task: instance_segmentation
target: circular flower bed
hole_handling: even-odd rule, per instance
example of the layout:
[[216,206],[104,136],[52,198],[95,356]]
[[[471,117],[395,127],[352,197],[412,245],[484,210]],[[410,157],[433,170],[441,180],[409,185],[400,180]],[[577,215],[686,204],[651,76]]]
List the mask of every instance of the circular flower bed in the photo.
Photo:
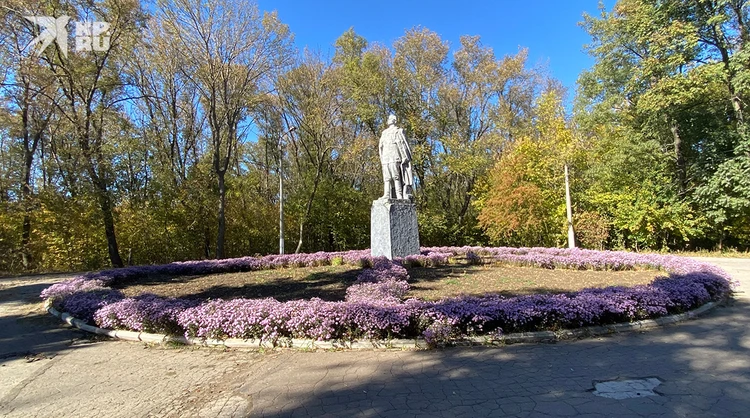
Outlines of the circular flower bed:
[[[104,328],[161,333],[211,339],[239,338],[266,341],[274,344],[286,338],[350,341],[361,339],[424,338],[430,346],[469,336],[483,335],[496,336],[503,333],[562,329],[633,321],[684,312],[711,301],[721,300],[731,293],[731,279],[725,271],[713,265],[675,256],[572,249],[536,248],[435,247],[423,248],[421,254],[394,260],[370,257],[369,250],[329,253],[278,255],[220,260],[179,262],[162,265],[130,267],[87,274],[53,285],[40,294],[57,309]],[[664,273],[648,285],[583,290],[578,292],[508,297],[492,294],[480,297],[468,296],[431,301],[404,298],[409,289],[407,266],[439,266],[459,258],[473,264],[500,264],[549,268],[608,270],[653,269]],[[110,288],[114,283],[146,275],[198,275],[280,268],[343,264],[364,267],[355,283],[347,288],[345,301],[332,302],[316,299],[281,302],[271,298],[200,301],[160,297],[148,294],[128,299],[119,291]]]

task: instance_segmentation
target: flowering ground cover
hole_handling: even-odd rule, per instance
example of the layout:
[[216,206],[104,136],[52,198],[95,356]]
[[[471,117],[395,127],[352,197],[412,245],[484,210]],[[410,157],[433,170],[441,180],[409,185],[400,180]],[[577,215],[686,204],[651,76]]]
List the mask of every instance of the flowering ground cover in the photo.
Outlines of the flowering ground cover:
[[[731,293],[731,279],[724,271],[712,265],[673,256],[579,250],[536,248],[441,247],[423,249],[422,254],[397,260],[373,259],[367,250],[335,253],[324,253],[173,263],[165,265],[132,267],[89,274],[52,286],[41,294],[57,308],[102,327],[187,335],[192,337],[261,339],[275,343],[286,338],[310,338],[318,340],[344,340],[424,337],[430,345],[472,335],[497,335],[504,332],[546,330],[625,322],[683,312],[714,300],[721,300]],[[444,298],[434,301],[409,298],[410,278],[406,267],[443,266],[458,259],[471,264],[500,264],[505,266],[604,271],[649,270],[662,275],[644,286],[593,288],[569,292],[512,296],[495,294]],[[326,265],[339,266],[344,265],[362,268],[351,285],[346,288],[344,301],[326,301],[319,298],[280,301],[274,298],[217,300],[202,300],[144,295],[128,297],[113,286],[142,277],[215,274],[266,270],[282,267],[313,267]]]

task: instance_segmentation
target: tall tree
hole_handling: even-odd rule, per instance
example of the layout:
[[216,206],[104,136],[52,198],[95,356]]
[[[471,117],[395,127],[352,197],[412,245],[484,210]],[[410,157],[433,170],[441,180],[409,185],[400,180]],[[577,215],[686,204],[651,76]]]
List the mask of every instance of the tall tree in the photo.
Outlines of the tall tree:
[[44,52],[43,58],[55,80],[61,97],[56,106],[66,124],[70,126],[72,136],[77,143],[93,193],[96,197],[103,222],[110,262],[115,267],[123,266],[115,231],[114,207],[115,203],[112,191],[113,174],[111,170],[112,159],[108,142],[112,139],[109,135],[109,123],[118,117],[119,107],[123,87],[116,61],[125,55],[136,39],[143,16],[137,1],[124,1],[105,0],[93,2],[87,1],[53,4],[49,15],[68,14],[82,21],[108,21],[109,48],[104,51],[68,51],[67,56],[56,44],[47,48]]
[[[747,141],[744,125],[744,101],[748,71],[745,47],[748,29],[747,2],[743,0],[714,1],[710,0],[683,1],[619,0],[611,12],[602,11],[599,17],[585,16],[584,27],[594,39],[588,50],[598,60],[592,70],[583,74],[579,80],[581,105],[580,121],[587,119],[594,123],[616,124],[627,131],[621,144],[634,141],[657,149],[658,163],[643,168],[654,171],[643,180],[642,186],[647,188],[653,178],[667,179],[667,183],[659,185],[654,210],[674,217],[660,222],[667,227],[661,245],[694,245],[706,235],[723,236],[727,227],[744,221],[750,201],[741,180],[746,171],[743,161],[747,156],[742,150]],[[697,215],[691,225],[684,224],[684,211],[707,215],[713,231],[708,230],[705,218]],[[725,193],[736,196],[726,211],[716,204]],[[679,206],[685,210],[671,211]]]
[[414,174],[416,178],[416,197],[421,195],[421,187],[426,185],[428,174],[433,170],[437,131],[434,108],[439,101],[438,92],[440,88],[447,80],[448,72],[447,68],[449,45],[436,33],[420,26],[409,30],[393,43],[394,54],[392,64],[392,80],[389,91],[389,105],[407,128],[407,132],[412,143]]
[[287,26],[281,23],[275,13],[260,13],[256,4],[249,0],[226,3],[216,0],[159,0],[160,12],[158,17],[163,25],[172,36],[173,46],[180,54],[181,72],[199,92],[201,109],[205,115],[210,133],[213,172],[216,177],[219,197],[216,258],[224,258],[225,254],[227,173],[236,160],[236,152],[245,135],[253,111],[273,87],[274,75],[289,62],[290,36]]
[[478,217],[480,223],[492,240],[497,243],[528,246],[532,245],[553,246],[565,241],[567,228],[565,220],[566,199],[564,174],[568,166],[581,165],[581,152],[575,145],[573,131],[566,120],[560,93],[553,89],[542,94],[536,102],[534,119],[532,128],[520,137],[503,153],[490,174],[491,178],[488,193],[477,204],[481,211]]
[[298,139],[290,144],[293,149],[293,157],[297,172],[299,185],[304,186],[298,190],[306,194],[299,220],[299,237],[295,252],[300,252],[303,244],[304,229],[308,221],[323,175],[330,173],[332,156],[337,138],[342,138],[341,121],[341,106],[339,84],[336,71],[317,57],[307,54],[303,60],[280,79],[279,86],[279,99],[281,107],[291,126],[299,127]]
[[31,241],[34,186],[32,173],[37,155],[54,112],[57,94],[54,88],[54,81],[44,69],[40,60],[27,52],[27,47],[38,31],[31,22],[14,12],[15,8],[11,7],[2,13],[4,46],[7,70],[12,71],[12,77],[7,77],[2,85],[3,98],[7,100],[11,107],[10,136],[18,139],[21,154],[19,203],[23,213],[21,229],[21,255],[23,268],[27,270],[32,268],[32,252],[30,248]]

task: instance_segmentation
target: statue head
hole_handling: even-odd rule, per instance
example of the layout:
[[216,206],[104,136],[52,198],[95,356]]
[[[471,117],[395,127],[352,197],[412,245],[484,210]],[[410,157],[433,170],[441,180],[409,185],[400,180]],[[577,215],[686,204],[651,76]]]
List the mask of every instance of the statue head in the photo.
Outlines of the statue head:
[[397,120],[396,116],[394,114],[390,114],[387,119],[387,125],[390,125],[388,126],[395,124]]

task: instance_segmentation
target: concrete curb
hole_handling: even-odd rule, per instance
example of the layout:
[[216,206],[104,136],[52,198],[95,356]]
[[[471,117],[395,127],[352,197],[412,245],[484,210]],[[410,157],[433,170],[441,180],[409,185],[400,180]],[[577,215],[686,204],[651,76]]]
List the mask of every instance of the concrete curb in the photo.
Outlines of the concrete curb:
[[[328,349],[327,350],[422,349],[430,348],[424,338],[369,341],[318,341],[307,339],[281,339],[276,342],[257,340],[229,339],[221,340],[194,338],[121,330],[109,330],[89,325],[65,312],[59,312],[46,300],[45,305],[46,310],[66,323],[87,332],[127,341],[163,344],[170,342],[180,344],[213,347],[259,349],[288,348],[302,350]],[[496,337],[486,336],[471,337],[460,340],[452,341],[455,346],[500,346],[508,344],[552,342],[574,339],[648,330],[689,320],[709,312],[727,299],[717,302],[709,302],[693,310],[680,314],[628,323],[622,323],[600,326],[595,326],[555,331],[543,331],[507,334]]]

